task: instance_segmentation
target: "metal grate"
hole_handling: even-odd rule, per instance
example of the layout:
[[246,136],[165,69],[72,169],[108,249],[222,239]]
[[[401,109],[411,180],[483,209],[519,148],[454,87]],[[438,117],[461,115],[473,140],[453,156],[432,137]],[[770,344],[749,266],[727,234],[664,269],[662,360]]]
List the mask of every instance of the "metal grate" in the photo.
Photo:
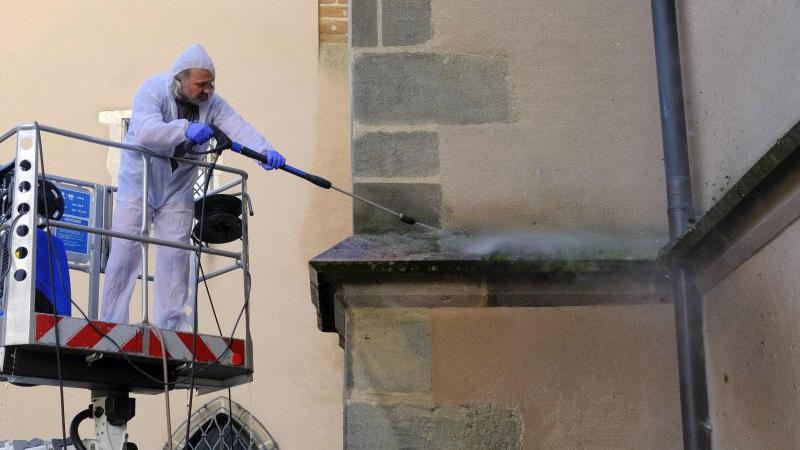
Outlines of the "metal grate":
[[279,450],[278,446],[264,426],[246,410],[237,403],[230,400],[226,397],[220,397],[205,404],[192,414],[189,443],[185,445],[186,427],[185,421],[173,434],[173,444],[175,449],[182,450]]
[[235,421],[230,420],[230,416],[224,413],[220,413],[215,415],[210,419],[200,426],[198,430],[190,437],[189,444],[184,449],[199,450],[255,450],[258,448],[255,444],[253,437],[245,430],[243,426]]

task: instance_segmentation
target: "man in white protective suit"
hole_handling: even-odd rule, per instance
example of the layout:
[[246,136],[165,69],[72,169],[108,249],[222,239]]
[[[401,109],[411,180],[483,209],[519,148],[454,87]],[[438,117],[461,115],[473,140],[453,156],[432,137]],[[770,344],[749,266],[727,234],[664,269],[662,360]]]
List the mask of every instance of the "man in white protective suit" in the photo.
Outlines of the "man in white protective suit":
[[[220,97],[214,94],[215,70],[212,60],[201,45],[192,45],[178,57],[169,72],[157,75],[144,82],[133,98],[132,117],[125,143],[144,147],[165,158],[151,157],[149,165],[149,191],[148,201],[153,221],[152,236],[161,239],[189,244],[194,209],[193,186],[197,176],[197,166],[169,159],[174,156],[198,159],[203,156],[192,154],[182,155],[180,144],[187,140],[194,141],[193,153],[205,151],[213,134],[209,124],[215,125],[234,140],[265,155],[268,161],[261,166],[268,170],[280,168],[286,160],[269,142]],[[189,251],[158,245],[156,254],[154,307],[155,325],[161,328],[182,331],[191,331],[190,311],[184,308],[188,295]],[[101,320],[126,324],[129,320],[129,303],[141,266],[141,248],[139,242],[113,237],[105,276]],[[111,230],[138,235],[141,231],[143,180],[143,166],[141,153],[123,149],[119,175],[119,184]]]

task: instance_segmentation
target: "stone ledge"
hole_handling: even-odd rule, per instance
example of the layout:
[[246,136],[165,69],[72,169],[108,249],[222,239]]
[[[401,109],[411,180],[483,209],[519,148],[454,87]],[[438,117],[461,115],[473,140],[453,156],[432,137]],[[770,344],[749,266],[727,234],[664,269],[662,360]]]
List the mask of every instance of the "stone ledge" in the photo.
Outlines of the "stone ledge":
[[664,265],[680,263],[689,267],[697,273],[696,284],[701,291],[708,292],[731,272],[779,234],[785,228],[800,216],[800,122],[786,134],[749,169],[716,204],[670,247],[665,248],[659,257]]
[[344,343],[344,313],[347,308],[426,308],[449,307],[540,307],[656,303],[670,301],[670,287],[663,268],[655,260],[652,254],[617,248],[572,248],[553,253],[516,253],[510,250],[481,254],[470,253],[464,250],[468,235],[357,235],[343,241],[310,261],[310,271],[312,300],[316,306],[319,329],[325,332],[338,332]]
[[775,145],[760,158],[758,162],[739,179],[713,207],[709,210],[670,247],[664,249],[661,259],[674,260],[686,255],[718,227],[720,223],[736,215],[734,211],[745,199],[752,197],[754,193],[787,158],[796,153],[800,145],[800,123],[798,123],[785,135],[777,141]]

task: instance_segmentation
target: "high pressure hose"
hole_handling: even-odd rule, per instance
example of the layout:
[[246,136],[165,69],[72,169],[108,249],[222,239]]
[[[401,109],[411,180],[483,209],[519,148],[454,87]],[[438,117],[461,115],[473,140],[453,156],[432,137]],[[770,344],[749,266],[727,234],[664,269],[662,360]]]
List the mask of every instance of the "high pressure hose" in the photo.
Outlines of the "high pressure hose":
[[78,413],[72,420],[70,424],[69,431],[69,437],[73,446],[74,446],[76,450],[88,450],[83,444],[82,440],[79,434],[79,426],[82,421],[89,418],[93,417],[93,407],[90,405],[88,408]]
[[164,380],[163,384],[165,400],[166,424],[168,444],[169,450],[173,450],[173,441],[171,419],[170,397],[169,388],[167,355],[166,346],[160,329],[151,323],[146,323],[145,325],[153,330],[156,335],[161,347],[163,376]]
[[[306,180],[324,189],[332,189],[386,212],[396,217],[402,222],[411,225],[418,225],[432,231],[441,231],[439,228],[420,222],[413,217],[404,213],[398,212],[337,187],[328,180],[319,176],[307,173],[297,168],[285,164],[280,169],[284,171]],[[235,152],[264,163],[268,162],[266,156],[239,143],[233,141],[222,131],[216,125],[209,124],[213,131],[216,144],[214,149],[202,153],[209,153],[220,152],[226,149],[230,149]]]

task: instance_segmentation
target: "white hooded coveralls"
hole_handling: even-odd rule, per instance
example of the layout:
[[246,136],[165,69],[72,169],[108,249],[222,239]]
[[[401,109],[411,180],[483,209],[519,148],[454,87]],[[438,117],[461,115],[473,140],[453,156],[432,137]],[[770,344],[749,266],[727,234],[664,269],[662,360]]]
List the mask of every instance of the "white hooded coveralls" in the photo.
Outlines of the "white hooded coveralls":
[[[156,154],[168,157],[172,155],[176,146],[186,140],[185,133],[189,121],[177,118],[177,107],[173,90],[173,81],[176,75],[186,69],[197,68],[206,69],[215,77],[214,64],[201,45],[194,45],[183,52],[174,63],[170,72],[154,76],[146,81],[138,90],[133,100],[132,117],[125,143],[144,147]],[[149,165],[149,192],[148,201],[153,221],[154,237],[166,240],[189,243],[193,217],[193,185],[198,174],[197,166],[181,163],[173,173],[169,158],[151,157]],[[190,251],[158,246],[156,254],[154,308],[155,324],[162,329],[187,330],[191,329],[190,316],[184,309],[188,294]],[[101,319],[108,322],[125,323],[129,322],[129,303],[141,266],[141,247],[139,242],[113,237],[105,278]],[[138,235],[141,231],[143,175],[143,156],[138,152],[122,150],[118,191],[111,230]],[[219,96],[214,94],[199,106],[199,122],[216,125],[233,140],[262,153],[273,150],[273,146]],[[194,151],[205,151],[209,145],[194,146]],[[185,155],[189,158],[200,159],[200,155]]]

